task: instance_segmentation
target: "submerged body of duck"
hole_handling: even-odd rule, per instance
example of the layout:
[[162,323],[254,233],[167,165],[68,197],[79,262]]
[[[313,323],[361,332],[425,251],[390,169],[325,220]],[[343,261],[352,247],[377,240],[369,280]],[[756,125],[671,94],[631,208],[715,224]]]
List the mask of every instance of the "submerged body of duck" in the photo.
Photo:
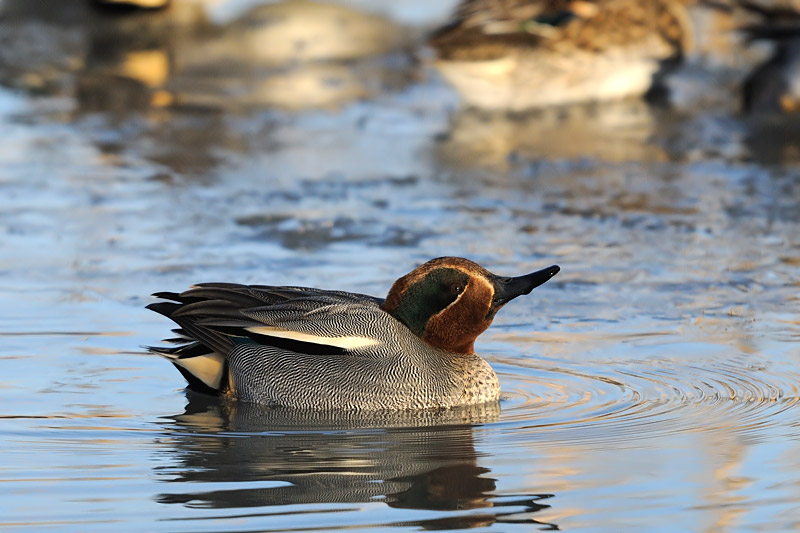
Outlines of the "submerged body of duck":
[[473,351],[475,338],[488,328],[498,310],[516,296],[526,294],[555,275],[560,269],[554,266],[520,277],[499,277],[467,259],[447,257],[430,260],[395,282],[385,300],[361,294],[299,287],[253,286],[220,283],[200,284],[182,293],[156,293],[167,301],[147,306],[177,322],[175,347],[155,347],[150,350],[169,358],[186,378],[191,389],[262,404],[315,409],[409,409],[442,408],[497,401],[501,387],[490,365]]

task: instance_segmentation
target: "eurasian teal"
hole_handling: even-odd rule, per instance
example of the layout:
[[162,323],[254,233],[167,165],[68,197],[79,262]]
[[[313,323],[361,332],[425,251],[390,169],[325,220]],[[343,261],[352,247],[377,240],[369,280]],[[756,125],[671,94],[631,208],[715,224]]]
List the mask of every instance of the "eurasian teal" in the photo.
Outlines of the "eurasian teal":
[[665,63],[680,59],[691,45],[691,28],[685,4],[688,0],[467,0],[460,5],[454,21],[436,32],[430,43],[437,53],[437,67],[448,82],[456,88],[467,105],[480,108],[518,111],[538,107],[639,96],[647,92]]
[[515,297],[529,293],[560,271],[556,265],[520,277],[501,277],[464,258],[444,257],[430,260],[394,282],[386,300],[361,294],[290,286],[251,286],[223,283],[201,283],[180,294],[167,292],[153,295],[166,300],[147,307],[177,322],[175,347],[151,347],[151,351],[169,358],[187,380],[191,389],[262,404],[308,409],[385,410],[441,408],[498,401],[500,390],[498,379],[489,364],[474,352],[474,341],[491,323],[497,311]]

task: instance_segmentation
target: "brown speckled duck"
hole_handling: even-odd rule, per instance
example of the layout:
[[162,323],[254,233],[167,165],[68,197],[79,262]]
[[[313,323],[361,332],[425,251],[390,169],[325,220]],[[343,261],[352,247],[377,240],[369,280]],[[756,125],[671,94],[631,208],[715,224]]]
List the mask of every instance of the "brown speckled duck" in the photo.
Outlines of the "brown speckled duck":
[[685,5],[689,0],[466,0],[460,5],[453,21],[436,32],[430,42],[437,55],[436,66],[448,82],[458,90],[465,104],[478,108],[517,111],[538,107],[639,96],[647,92],[665,63],[680,59],[691,45],[691,27]]
[[169,358],[187,379],[190,389],[268,405],[321,410],[388,410],[442,408],[498,401],[500,390],[498,379],[489,364],[474,352],[474,341],[491,323],[497,311],[515,297],[529,293],[560,271],[556,265],[520,277],[501,277],[464,258],[444,257],[431,260],[396,281],[385,300],[361,294],[299,287],[254,286],[220,283],[199,284],[182,293],[156,293],[157,297],[170,301],[154,303],[147,307],[170,318],[179,325],[173,347],[151,347],[151,351]]

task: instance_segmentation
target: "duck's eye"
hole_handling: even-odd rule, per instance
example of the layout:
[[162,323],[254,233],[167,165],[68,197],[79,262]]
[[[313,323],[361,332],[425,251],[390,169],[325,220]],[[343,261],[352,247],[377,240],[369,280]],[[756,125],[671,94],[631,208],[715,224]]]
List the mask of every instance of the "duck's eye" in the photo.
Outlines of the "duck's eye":
[[450,292],[455,295],[461,294],[462,293],[464,289],[464,285],[461,283],[453,283],[450,287]]

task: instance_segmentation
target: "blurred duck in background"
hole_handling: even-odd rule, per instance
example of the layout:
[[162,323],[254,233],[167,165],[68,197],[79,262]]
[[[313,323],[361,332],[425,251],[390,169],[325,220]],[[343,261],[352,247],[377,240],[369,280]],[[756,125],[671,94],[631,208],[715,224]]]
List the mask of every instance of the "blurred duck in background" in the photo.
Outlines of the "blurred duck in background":
[[466,105],[486,109],[518,111],[538,107],[641,96],[652,88],[665,68],[680,61],[691,47],[691,26],[684,3],[676,0],[466,0],[459,7],[453,21],[436,32],[430,41],[437,55],[437,67],[447,81],[459,91]]
[[800,0],[752,0],[739,2],[739,5],[758,16],[760,20],[746,27],[745,31],[751,40],[772,42],[774,46],[772,56],[752,71],[743,84],[742,104],[745,114],[772,116],[784,114],[800,114]]
[[413,34],[384,17],[333,3],[300,0],[257,5],[222,27],[219,32],[190,47],[179,49],[179,58],[185,76],[180,85],[182,92],[208,103],[231,100],[227,95],[235,91],[237,103],[248,106],[267,106],[294,111],[313,108],[334,108],[355,100],[373,97],[387,89],[404,86],[409,82],[409,70],[414,70],[407,50]]
[[[93,48],[93,75],[82,83],[82,95],[96,95],[81,101],[121,101],[119,107],[128,109],[142,103],[157,106],[177,104],[210,108],[269,107],[294,111],[318,108],[334,108],[358,99],[369,98],[387,89],[405,86],[413,77],[414,64],[408,51],[415,34],[379,15],[332,3],[303,0],[247,4],[244,11],[218,25],[211,19],[209,10],[225,2],[210,0],[164,0],[164,9],[153,9],[157,0],[93,0],[103,4],[102,12],[112,12],[93,39],[99,45]],[[107,80],[111,77],[128,81],[129,97],[107,96]],[[149,9],[107,9],[122,4]],[[127,16],[115,17],[113,12],[121,12]]]
[[92,0],[97,6],[121,7],[132,8],[153,9],[157,9],[165,7],[170,4],[170,0]]

